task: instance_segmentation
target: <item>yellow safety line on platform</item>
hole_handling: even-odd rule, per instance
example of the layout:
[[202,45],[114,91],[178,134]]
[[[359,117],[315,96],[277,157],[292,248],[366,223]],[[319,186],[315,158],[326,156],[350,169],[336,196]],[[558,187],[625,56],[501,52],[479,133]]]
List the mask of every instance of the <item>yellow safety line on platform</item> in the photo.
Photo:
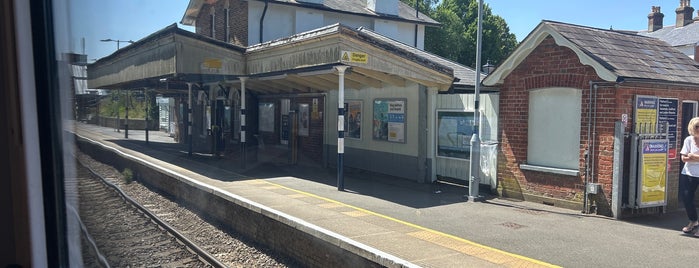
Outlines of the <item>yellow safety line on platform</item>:
[[408,222],[404,221],[388,216],[351,205],[343,203],[342,202],[299,190],[275,183],[260,179],[257,179],[271,185],[272,185],[302,194],[329,202],[338,204],[369,214],[389,220],[409,226],[418,229],[438,235],[450,238],[467,244],[489,250],[512,257],[547,267],[562,267],[557,265],[552,264],[541,261],[524,256],[508,252],[502,250],[487,246],[449,234],[434,230]]

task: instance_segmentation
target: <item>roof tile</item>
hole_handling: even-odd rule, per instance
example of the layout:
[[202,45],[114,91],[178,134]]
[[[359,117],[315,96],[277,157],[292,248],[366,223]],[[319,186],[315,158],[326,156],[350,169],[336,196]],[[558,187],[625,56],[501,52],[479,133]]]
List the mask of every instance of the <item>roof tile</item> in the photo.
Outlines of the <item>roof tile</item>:
[[699,64],[665,42],[654,38],[623,32],[593,28],[582,26],[550,21],[543,21],[548,25],[577,46],[585,53],[598,61],[620,77],[626,78],[643,79],[695,84],[699,85]]

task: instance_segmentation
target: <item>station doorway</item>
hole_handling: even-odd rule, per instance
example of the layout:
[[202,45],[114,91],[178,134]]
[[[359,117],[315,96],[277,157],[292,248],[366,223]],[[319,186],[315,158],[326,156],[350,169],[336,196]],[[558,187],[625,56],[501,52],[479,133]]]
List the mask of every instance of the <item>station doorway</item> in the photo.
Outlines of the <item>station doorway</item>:
[[325,120],[324,116],[325,94],[302,94],[298,95],[270,96],[258,96],[258,108],[257,133],[253,134],[257,142],[258,157],[265,158],[257,161],[271,161],[284,164],[322,166],[325,131]]

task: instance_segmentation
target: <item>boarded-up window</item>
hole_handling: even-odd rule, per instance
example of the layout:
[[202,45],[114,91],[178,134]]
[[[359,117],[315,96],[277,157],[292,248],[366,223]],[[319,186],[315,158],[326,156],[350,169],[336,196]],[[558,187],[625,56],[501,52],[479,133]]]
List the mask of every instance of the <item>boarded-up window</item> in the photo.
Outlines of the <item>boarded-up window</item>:
[[545,88],[530,91],[529,107],[527,164],[533,165],[574,170],[579,169],[580,136],[582,90],[573,88]]

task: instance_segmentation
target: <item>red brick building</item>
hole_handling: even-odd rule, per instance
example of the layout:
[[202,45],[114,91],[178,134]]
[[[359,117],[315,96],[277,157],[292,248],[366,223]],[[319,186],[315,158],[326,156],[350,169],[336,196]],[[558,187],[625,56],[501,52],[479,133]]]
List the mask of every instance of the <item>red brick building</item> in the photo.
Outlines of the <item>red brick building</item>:
[[[622,217],[637,213],[645,213],[678,208],[680,158],[676,156],[686,134],[685,126],[688,119],[697,115],[697,102],[699,98],[699,64],[663,41],[626,32],[599,29],[544,20],[526,37],[513,54],[482,82],[500,89],[499,123],[498,190],[502,196],[582,210],[584,212]],[[648,145],[651,140],[668,140],[665,157],[653,160],[656,155],[645,154],[640,145]],[[657,185],[648,185],[653,178],[658,178]]]

